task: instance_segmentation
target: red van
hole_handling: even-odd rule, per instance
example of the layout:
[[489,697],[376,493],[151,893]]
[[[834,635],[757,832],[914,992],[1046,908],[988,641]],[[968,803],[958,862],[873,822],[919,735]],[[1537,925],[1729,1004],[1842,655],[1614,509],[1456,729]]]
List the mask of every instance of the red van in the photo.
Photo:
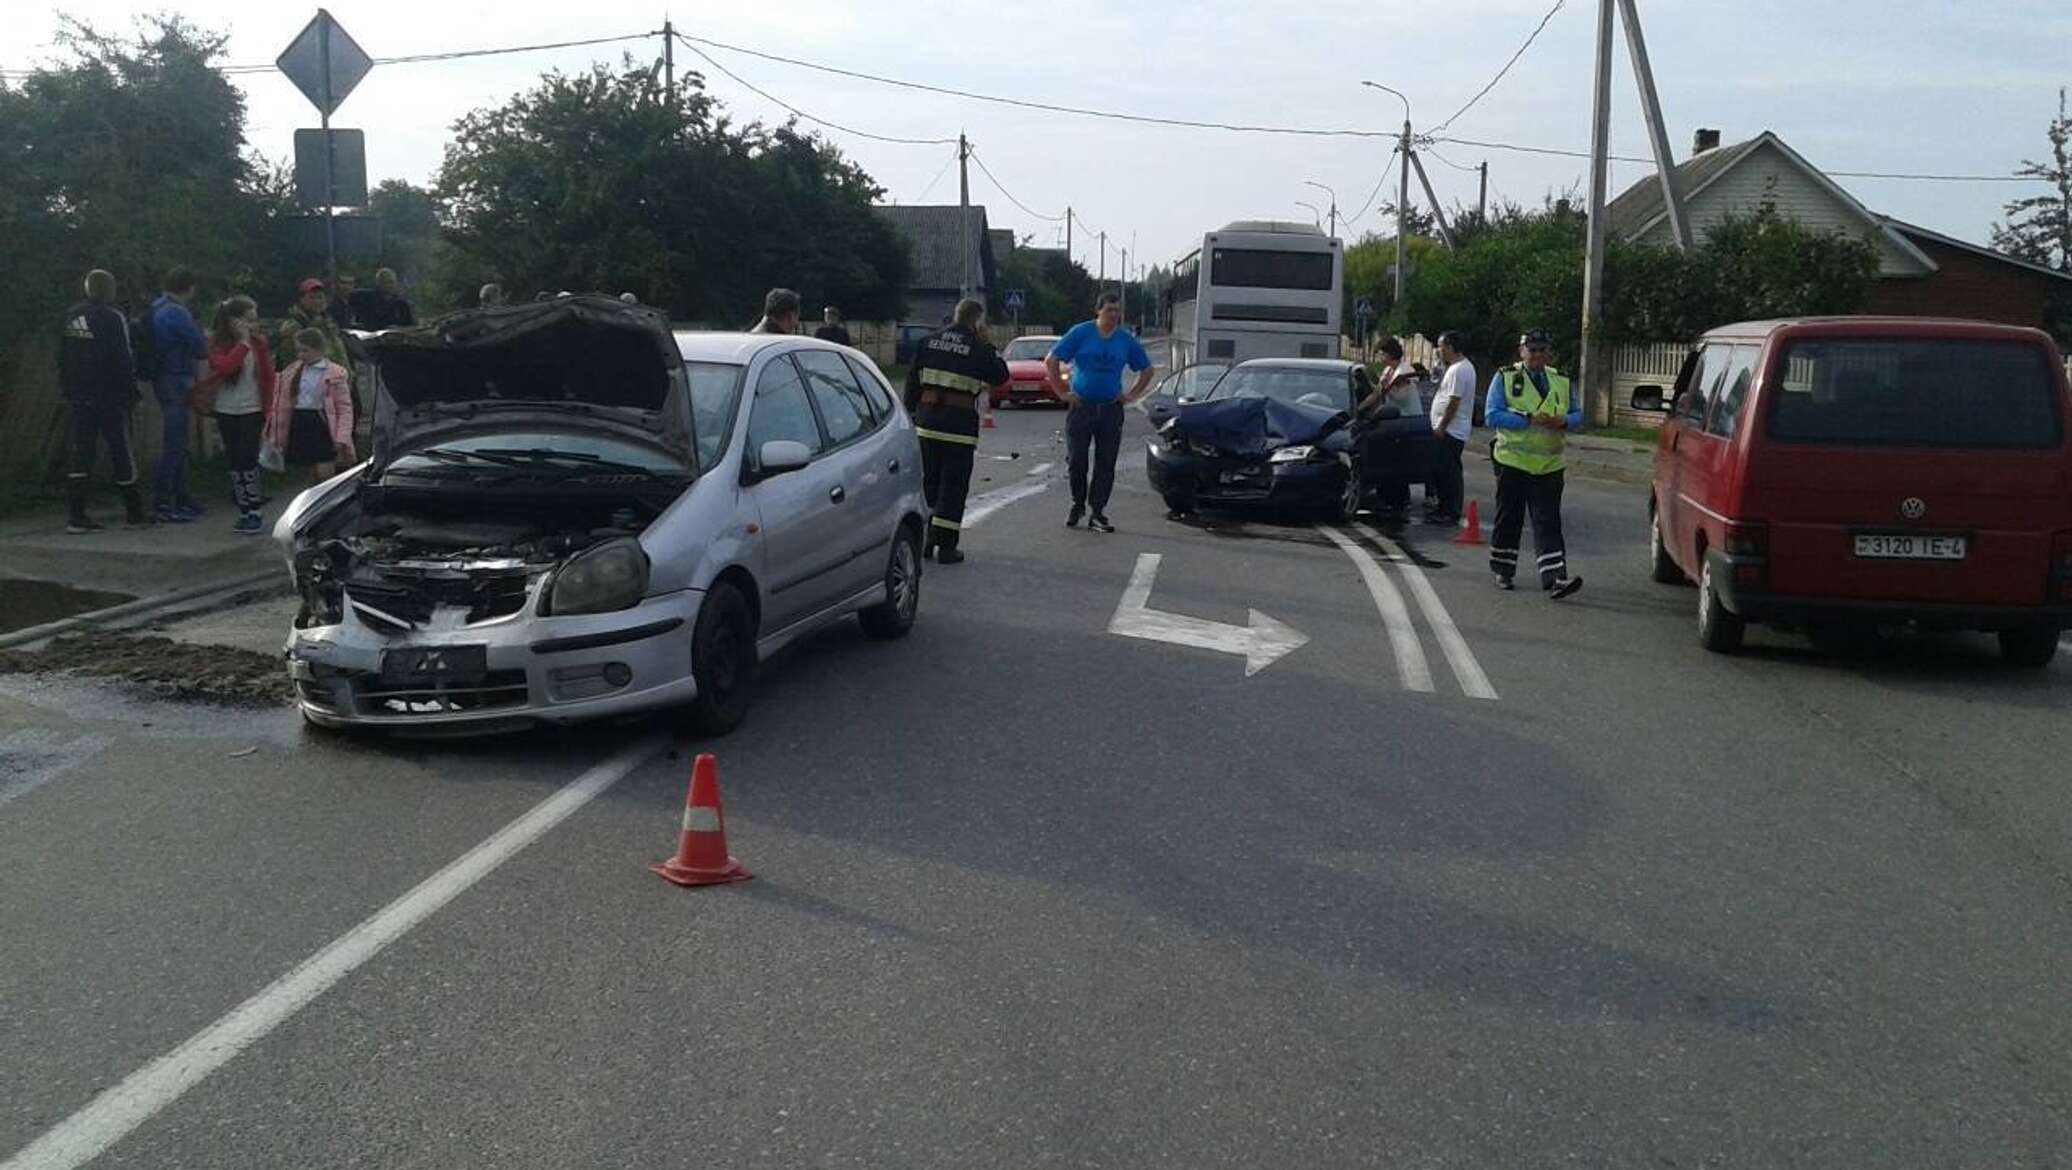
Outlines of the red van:
[[1711,331],[1687,360],[1666,407],[1660,387],[1641,387],[1632,406],[1669,414],[1658,436],[1649,509],[1652,574],[1657,582],[1697,580],[1699,640],[1713,651],[1737,651],[1749,621],[1801,629],[1816,637],[1908,623],[1927,629],[1994,631],[2008,662],[2037,668],[2051,662],[2062,630],[2072,626],[2072,450],[2066,435],[2072,398],[2063,358],[2047,334],[2034,330],[1957,320],[1856,317],[1743,323]]

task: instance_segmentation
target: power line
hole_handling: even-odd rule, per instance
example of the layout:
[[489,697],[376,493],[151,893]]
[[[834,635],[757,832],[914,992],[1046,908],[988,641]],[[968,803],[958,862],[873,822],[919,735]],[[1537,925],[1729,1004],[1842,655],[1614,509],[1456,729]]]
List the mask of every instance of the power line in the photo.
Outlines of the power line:
[[889,136],[861,130],[815,116],[753,84],[730,70],[686,37],[678,33],[678,39],[685,41],[685,47],[732,80],[802,119],[862,138],[894,144],[911,145],[955,145],[956,138],[924,139]]
[[957,161],[956,156],[952,155],[921,192],[912,202],[916,204],[924,203],[926,199],[950,168]]
[[[374,65],[409,64],[597,45],[644,39],[661,35],[658,31],[494,48],[459,50],[399,56],[370,58]],[[244,75],[276,72],[278,67],[272,63],[241,63],[216,66],[217,71],[226,75]],[[40,70],[26,69],[0,69],[0,77],[19,80],[33,76]]]
[[679,34],[685,38],[719,49],[835,75],[903,88],[1022,108],[1147,124],[1252,133],[1321,137],[1396,138],[1393,132],[1344,129],[1326,129],[1223,123],[1108,111],[985,94],[856,71],[734,45],[708,38]]
[[1479,172],[1480,166],[1459,164],[1447,158],[1427,144],[1424,149],[1424,153],[1445,165],[1464,172],[1473,173]]
[[1530,47],[1555,15],[1564,7],[1566,0],[1557,0],[1520,47],[1490,81],[1453,114],[1433,128],[1434,133],[1444,130],[1455,120],[1471,108],[1497,85]]
[[[1853,178],[1921,181],[1970,182],[2027,182],[2040,181],[2031,176],[2005,175],[1902,173],[1863,171],[1822,170],[1822,174],[1835,178]],[[1441,142],[1493,149],[1588,160],[1589,152],[1498,142],[1476,140],[1450,136],[1434,136],[1419,140],[1424,143]],[[1610,161],[1654,165],[1656,160],[1650,157],[1609,155]]]
[[1391,153],[1390,160],[1379,177],[1374,187],[1360,211],[1349,217],[1345,217],[1343,221],[1347,227],[1351,226],[1366,214],[1374,205],[1388,178],[1399,159],[1399,153]]
[[1025,213],[1037,219],[1052,222],[1061,222],[1066,218],[1062,215],[1046,215],[1033,210],[1006,189],[986,165],[976,150],[972,149],[967,154],[976,163],[983,174],[1002,195]]

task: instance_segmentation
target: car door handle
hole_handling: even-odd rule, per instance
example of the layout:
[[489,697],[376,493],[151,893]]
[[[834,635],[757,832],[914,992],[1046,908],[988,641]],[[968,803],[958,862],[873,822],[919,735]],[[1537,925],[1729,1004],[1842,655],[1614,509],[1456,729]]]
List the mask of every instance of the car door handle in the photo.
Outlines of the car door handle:
[[888,473],[897,474],[900,470],[901,464],[897,458],[888,461],[887,467]]
[[839,504],[845,501],[846,497],[846,490],[841,486],[837,485],[829,490],[829,498],[832,503]]

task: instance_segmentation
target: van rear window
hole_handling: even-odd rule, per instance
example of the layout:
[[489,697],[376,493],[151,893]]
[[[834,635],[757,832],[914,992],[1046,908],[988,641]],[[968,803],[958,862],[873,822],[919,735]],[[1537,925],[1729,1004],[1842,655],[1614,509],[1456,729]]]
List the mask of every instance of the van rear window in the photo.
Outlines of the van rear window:
[[1784,350],[1768,415],[1768,435],[1775,440],[1793,442],[1936,447],[2024,448],[2056,447],[2062,440],[2062,428],[2055,381],[2042,348],[2013,340],[1872,339],[1810,339],[1790,343]]

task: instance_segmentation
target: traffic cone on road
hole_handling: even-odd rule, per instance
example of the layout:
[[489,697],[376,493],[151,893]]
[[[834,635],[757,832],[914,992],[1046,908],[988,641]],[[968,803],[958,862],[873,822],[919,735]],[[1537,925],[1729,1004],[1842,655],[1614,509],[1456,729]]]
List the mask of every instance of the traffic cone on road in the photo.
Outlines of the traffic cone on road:
[[728,851],[718,786],[716,758],[710,754],[700,754],[695,759],[683,817],[678,852],[671,859],[650,866],[653,871],[679,886],[691,887],[746,880],[752,877]]
[[993,411],[989,410],[982,415],[981,429],[996,429],[996,424]]
[[1469,500],[1463,529],[1453,539],[1453,543],[1464,545],[1481,545],[1485,543],[1479,518],[1479,501]]

